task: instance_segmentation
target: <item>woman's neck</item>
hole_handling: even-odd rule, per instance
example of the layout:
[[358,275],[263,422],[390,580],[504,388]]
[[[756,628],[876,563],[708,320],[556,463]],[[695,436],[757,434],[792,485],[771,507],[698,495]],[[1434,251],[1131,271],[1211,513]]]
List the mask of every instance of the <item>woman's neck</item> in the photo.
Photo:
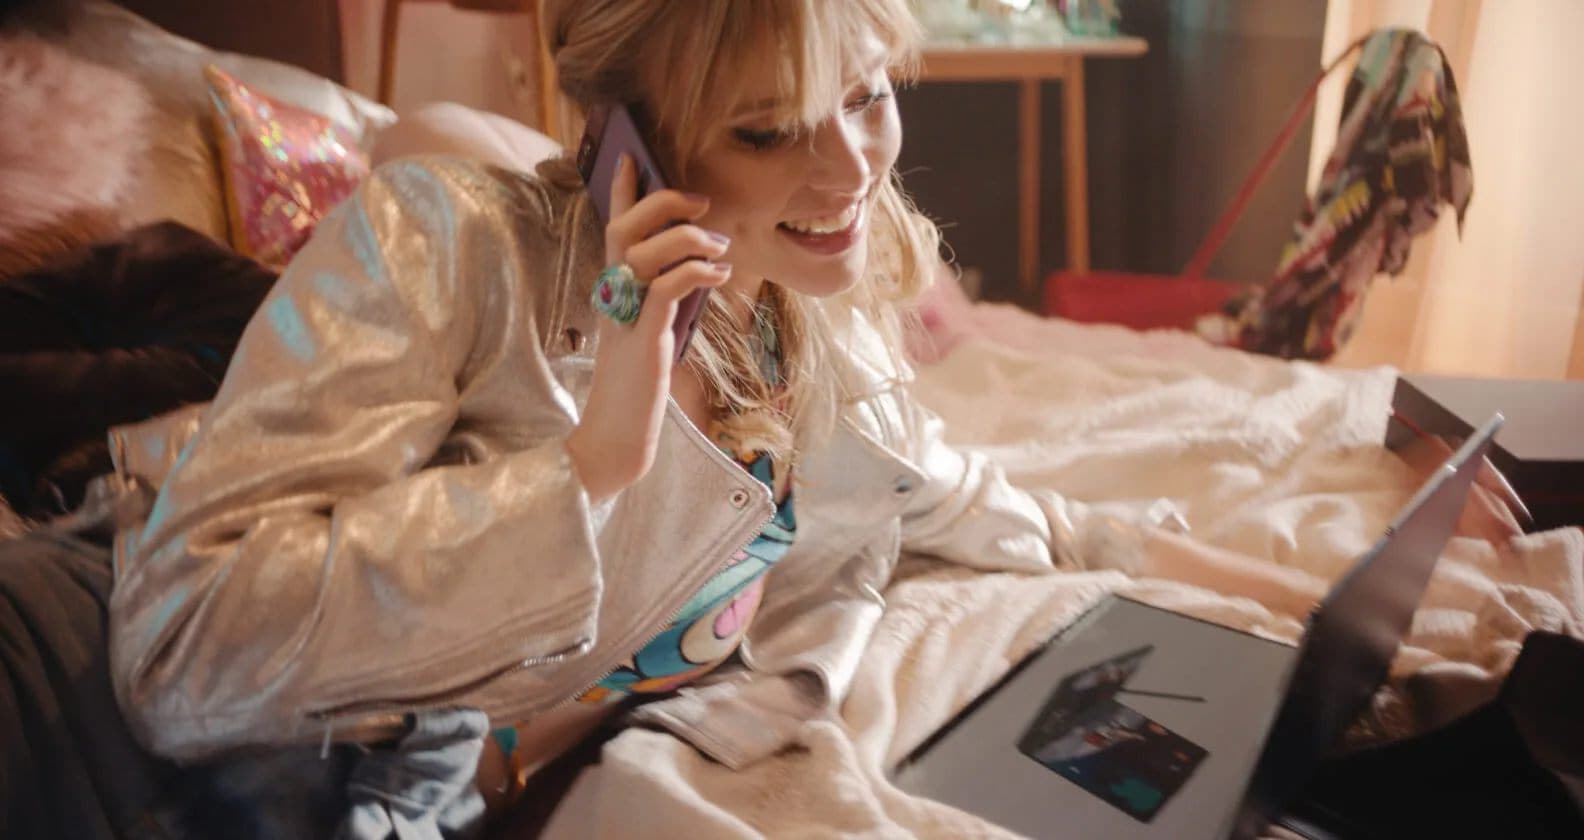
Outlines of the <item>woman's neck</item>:
[[739,275],[734,274],[721,289],[726,293],[726,301],[734,324],[745,331],[752,325],[754,308],[763,292],[765,280],[760,277],[746,277],[739,281]]

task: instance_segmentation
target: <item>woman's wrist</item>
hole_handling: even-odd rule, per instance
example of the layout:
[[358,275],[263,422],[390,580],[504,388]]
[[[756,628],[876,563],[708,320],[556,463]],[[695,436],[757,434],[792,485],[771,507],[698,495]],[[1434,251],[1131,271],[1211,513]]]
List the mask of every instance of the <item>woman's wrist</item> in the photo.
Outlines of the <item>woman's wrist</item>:
[[612,498],[625,487],[606,467],[606,460],[602,455],[601,447],[590,445],[583,427],[579,426],[566,439],[564,445],[573,466],[577,478],[583,487],[591,505],[598,505]]
[[599,485],[590,458],[586,455],[579,432],[575,431],[564,441],[564,447],[573,466],[574,473],[589,499],[591,505],[596,505],[608,498]]

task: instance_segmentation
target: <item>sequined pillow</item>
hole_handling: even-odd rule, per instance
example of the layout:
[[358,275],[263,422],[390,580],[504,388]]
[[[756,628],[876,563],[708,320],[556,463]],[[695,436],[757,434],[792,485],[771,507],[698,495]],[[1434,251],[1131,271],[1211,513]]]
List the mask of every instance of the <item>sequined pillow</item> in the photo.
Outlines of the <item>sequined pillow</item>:
[[260,93],[212,64],[205,68],[218,135],[232,246],[243,254],[269,266],[282,267],[307,240],[318,220],[349,195],[369,173],[369,161],[350,131],[321,114],[291,105]]

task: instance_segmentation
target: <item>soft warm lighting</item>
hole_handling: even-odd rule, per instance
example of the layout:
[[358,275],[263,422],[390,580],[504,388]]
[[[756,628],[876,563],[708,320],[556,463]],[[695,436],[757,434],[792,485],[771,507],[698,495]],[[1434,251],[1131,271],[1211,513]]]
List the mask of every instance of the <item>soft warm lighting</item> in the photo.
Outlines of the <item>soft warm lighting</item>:
[[491,12],[530,12],[534,10],[536,0],[448,0],[454,7],[467,10]]
[[[396,63],[396,48],[401,9],[405,2],[424,2],[424,0],[385,0],[382,27],[377,99],[384,104],[390,104]],[[556,87],[554,66],[541,31],[538,40],[540,103],[540,117],[537,129],[560,141],[559,95]],[[521,14],[538,14],[538,0],[446,0],[453,8],[475,12]]]

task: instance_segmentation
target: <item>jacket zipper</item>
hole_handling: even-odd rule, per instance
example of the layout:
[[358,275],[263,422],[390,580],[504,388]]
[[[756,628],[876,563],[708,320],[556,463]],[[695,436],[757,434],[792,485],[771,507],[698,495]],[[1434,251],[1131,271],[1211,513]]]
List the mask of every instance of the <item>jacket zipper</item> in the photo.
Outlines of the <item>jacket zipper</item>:
[[356,701],[308,713],[308,717],[319,722],[329,722],[335,718],[383,711],[406,712],[416,708],[444,705],[444,701],[465,695],[509,673],[528,668],[558,663],[586,652],[594,643],[585,637],[576,644],[552,653],[514,661],[456,687],[432,694],[396,700],[378,700]]
[[[562,709],[577,701],[577,699],[614,673],[620,666],[619,661],[580,689],[535,713],[544,714]],[[668,618],[636,645],[625,645],[621,647],[630,651],[629,655],[634,655],[645,648],[673,625],[680,617],[690,597],[671,612]],[[727,556],[729,558],[744,550],[756,540],[766,525],[773,521],[775,515],[773,511],[770,516],[764,519],[751,537]],[[705,583],[729,567],[729,562],[723,560],[715,569]]]
[[[740,465],[728,458],[702,431],[698,429],[675,402],[674,398],[667,396],[668,413],[674,411],[680,419],[680,425],[686,435],[694,439],[711,458],[720,462],[735,474],[745,472]],[[728,567],[730,558],[750,545],[774,519],[777,508],[771,491],[771,511],[735,550],[725,555],[701,585],[705,584]],[[691,598],[689,594],[669,615],[659,626],[651,631],[638,645],[623,645],[619,649],[628,650],[627,656],[634,655],[645,648],[674,624]],[[543,714],[567,707],[588,691],[615,672],[621,666],[619,661],[578,690],[554,703],[530,714]],[[757,480],[749,476],[757,485]]]

